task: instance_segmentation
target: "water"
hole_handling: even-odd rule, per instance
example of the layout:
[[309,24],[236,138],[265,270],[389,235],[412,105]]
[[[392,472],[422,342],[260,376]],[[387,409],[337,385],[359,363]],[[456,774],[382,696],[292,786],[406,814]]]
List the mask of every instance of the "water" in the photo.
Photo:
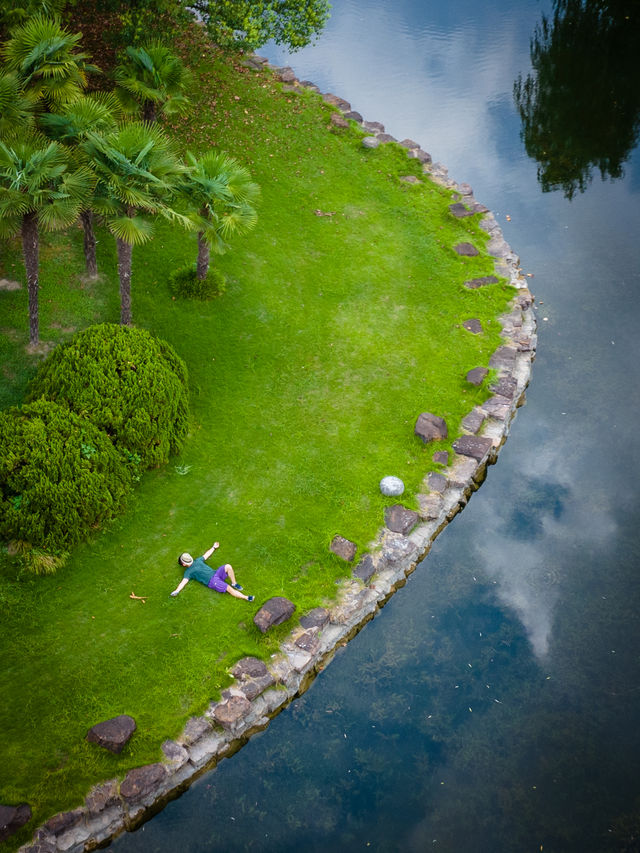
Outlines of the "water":
[[[439,539],[428,558],[378,616],[337,657],[311,688],[232,759],[225,761],[139,831],[112,844],[115,851],[298,851],[355,850],[495,853],[638,850],[640,759],[640,555],[638,551],[639,269],[636,252],[640,209],[640,157],[637,147],[620,151],[638,130],[638,71],[619,64],[620,56],[637,56],[637,3],[606,4],[628,21],[614,32],[594,33],[583,19],[572,21],[549,74],[553,84],[582,74],[578,113],[583,127],[569,150],[570,100],[550,101],[549,125],[565,130],[538,146],[541,166],[526,152],[512,86],[531,71],[529,41],[552,6],[547,0],[452,0],[448,3],[334,0],[332,17],[319,43],[289,58],[273,45],[264,51],[274,63],[293,65],[298,76],[346,98],[369,120],[381,120],[395,137],[415,139],[459,181],[471,182],[477,198],[494,210],[508,241],[519,253],[538,301],[539,349],[526,407],[520,411],[499,462],[468,506]],[[541,151],[552,145],[572,164],[577,183],[557,189]],[[584,176],[591,156],[615,174],[624,159],[624,176]],[[600,137],[609,134],[617,150],[603,156]]]

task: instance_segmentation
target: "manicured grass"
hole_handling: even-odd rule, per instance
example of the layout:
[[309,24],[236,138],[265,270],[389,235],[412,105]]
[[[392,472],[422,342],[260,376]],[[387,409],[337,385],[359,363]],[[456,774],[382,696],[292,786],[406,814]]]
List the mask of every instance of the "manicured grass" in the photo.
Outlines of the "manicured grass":
[[[494,272],[488,256],[461,260],[451,248],[463,239],[483,248],[487,238],[473,218],[458,222],[448,211],[450,193],[427,182],[415,187],[398,179],[421,171],[398,145],[366,152],[357,129],[330,131],[329,110],[316,96],[286,92],[267,74],[253,73],[215,54],[197,35],[182,40],[198,85],[190,115],[173,128],[185,147],[199,153],[211,144],[235,154],[262,187],[259,226],[218,263],[229,279],[226,294],[208,303],[172,300],[165,286],[169,272],[195,258],[195,238],[161,224],[152,245],[134,250],[133,321],[170,342],[189,365],[192,411],[191,435],[180,458],[144,476],[125,515],[74,553],[64,570],[49,578],[19,577],[8,555],[2,556],[0,594],[2,613],[0,803],[29,802],[35,811],[30,829],[52,813],[79,805],[91,784],[160,758],[160,742],[179,733],[189,715],[201,712],[229,681],[226,670],[247,653],[268,659],[290,624],[262,637],[251,621],[256,609],[271,595],[285,595],[297,604],[297,615],[335,596],[336,582],[351,570],[327,549],[336,532],[356,542],[363,553],[382,524],[385,502],[377,486],[384,474],[399,474],[408,486],[404,502],[412,506],[435,449],[449,448],[463,416],[488,393],[463,381],[467,370],[486,363],[499,342],[497,317],[513,292],[503,283],[471,292],[462,286],[466,279]],[[42,255],[42,339],[59,342],[74,328],[119,318],[114,239],[99,233],[100,282],[82,285],[81,231],[46,239]],[[2,406],[20,402],[37,357],[25,355],[27,307],[25,290],[1,294]],[[254,605],[218,595],[193,582],[175,599],[168,597],[181,575],[175,559],[182,549],[200,555],[217,539],[222,545],[212,564],[230,561],[246,591],[256,594]],[[139,728],[122,755],[113,756],[83,740],[90,725],[122,712],[134,715]],[[449,422],[450,441],[425,448],[412,433],[419,412],[434,411]],[[0,277],[24,278],[17,242],[2,255]],[[460,324],[470,317],[480,318],[485,333],[472,336]],[[146,603],[128,598],[131,592],[147,597]]]

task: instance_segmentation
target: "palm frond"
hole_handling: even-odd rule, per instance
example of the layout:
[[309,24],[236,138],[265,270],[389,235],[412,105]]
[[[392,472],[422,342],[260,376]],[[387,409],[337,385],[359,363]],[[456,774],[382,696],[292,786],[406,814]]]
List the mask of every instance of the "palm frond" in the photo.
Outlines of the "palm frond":
[[108,223],[109,229],[117,239],[120,239],[131,245],[140,245],[148,241],[151,237],[153,233],[153,227],[151,223],[141,217],[130,217],[125,216],[111,218]]

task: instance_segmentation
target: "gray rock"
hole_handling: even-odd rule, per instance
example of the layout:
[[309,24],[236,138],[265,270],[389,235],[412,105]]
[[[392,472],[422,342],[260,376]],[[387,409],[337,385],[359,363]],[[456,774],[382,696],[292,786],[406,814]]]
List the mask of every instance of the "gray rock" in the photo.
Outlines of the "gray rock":
[[475,407],[468,415],[463,418],[461,424],[462,428],[471,433],[477,433],[480,429],[485,419],[485,415]]
[[420,516],[425,520],[431,520],[439,517],[442,507],[442,496],[436,493],[429,495],[419,495],[420,509]]
[[448,437],[448,431],[446,423],[444,419],[429,412],[422,412],[415,423],[414,434],[422,439],[426,443],[435,440],[441,440]]
[[471,457],[481,461],[491,448],[493,444],[491,438],[472,435],[463,435],[454,441],[453,448],[457,454]]
[[295,645],[305,651],[314,656],[319,647],[319,640],[316,632],[307,631],[298,637],[295,641]]
[[385,133],[385,128],[383,124],[379,122],[375,121],[364,121],[364,127],[368,130],[377,133]]
[[378,138],[374,136],[365,136],[362,140],[363,147],[370,149],[374,149],[380,146],[380,142]]
[[460,202],[456,202],[456,203],[449,205],[449,209],[452,214],[457,218],[463,218],[474,215],[474,211],[468,209],[464,204]]
[[479,320],[475,318],[471,318],[473,319],[465,320],[462,325],[465,329],[474,334],[480,334],[483,332],[483,328]]
[[136,729],[136,722],[130,715],[123,714],[92,726],[85,738],[90,742],[95,743],[116,754],[120,753]]
[[385,563],[391,567],[395,567],[400,564],[404,564],[408,561],[415,559],[417,557],[419,550],[418,546],[409,539],[405,537],[389,538],[384,544],[382,550],[382,557]]
[[34,844],[20,848],[21,853],[58,853],[57,845],[52,841],[42,838],[44,839],[37,840]]
[[472,244],[468,242],[462,242],[454,246],[454,251],[459,255],[467,257],[471,257],[479,255],[479,250]]
[[300,622],[301,626],[306,629],[313,628],[322,628],[329,622],[329,613],[327,609],[322,607],[318,607],[301,617]]
[[448,465],[449,459],[449,455],[448,451],[436,451],[433,455],[433,461],[444,465]]
[[379,133],[377,136],[378,140],[382,143],[395,142],[398,140],[391,135],[386,133]]
[[471,186],[467,183],[463,183],[458,184],[458,188],[462,195],[473,195],[473,190]]
[[270,628],[281,624],[291,617],[295,611],[296,607],[293,603],[284,597],[278,596],[269,599],[259,610],[255,615],[253,620],[255,625],[262,633],[266,633]]
[[489,212],[489,208],[488,208],[483,204],[477,202],[473,202],[471,210],[475,213],[485,213]]
[[25,803],[15,806],[10,806],[0,805],[0,841],[3,841],[15,833],[31,819],[32,813],[31,807]]
[[516,395],[517,389],[517,380],[513,377],[509,375],[499,377],[497,381],[493,382],[489,387],[493,392],[510,400]]
[[304,81],[300,81],[300,85],[303,87],[312,91],[319,92],[320,90],[318,86],[311,81],[305,80]]
[[492,275],[472,279],[464,282],[464,286],[470,289],[477,289],[481,287],[496,283],[498,283],[499,279]]
[[530,291],[526,288],[520,288],[516,297],[518,304],[522,310],[528,310],[533,304],[534,298]]
[[322,97],[325,102],[334,106],[335,106],[343,112],[351,111],[351,105],[344,99],[338,96],[331,93],[325,93]]
[[420,148],[419,148],[409,150],[409,157],[417,159],[424,164],[428,164],[432,163],[432,158],[430,154]]
[[215,720],[227,729],[231,728],[242,718],[247,715],[251,707],[251,705],[248,699],[240,696],[232,696],[227,700],[217,705],[213,713]]
[[410,150],[417,149],[421,146],[416,142],[408,138],[406,138],[400,142],[400,145]]
[[128,772],[120,787],[120,793],[123,798],[130,803],[134,803],[138,802],[154,792],[165,779],[167,774],[164,766],[159,763],[134,768]]
[[330,123],[335,127],[344,129],[349,127],[348,121],[341,115],[337,113],[332,113],[330,117]]
[[172,771],[177,771],[185,765],[189,759],[189,755],[187,751],[184,747],[172,740],[166,740],[161,746],[163,754],[165,755],[168,765]]
[[430,491],[440,494],[444,493],[448,485],[448,480],[443,474],[436,472],[430,472],[427,477],[427,483]]
[[188,720],[180,739],[181,745],[190,746],[212,731],[212,727],[209,721],[203,717],[193,717]]
[[275,679],[269,672],[266,675],[245,681],[241,683],[240,688],[248,700],[252,701],[267,689],[275,684]]
[[281,67],[283,68],[274,69],[276,78],[281,82],[286,83],[293,83],[296,79],[295,73],[291,67]]
[[119,803],[118,790],[118,779],[111,779],[101,784],[94,786],[86,797],[85,802],[88,813],[92,817]]
[[380,482],[379,487],[382,494],[386,496],[400,496],[404,491],[404,484],[402,480],[395,476],[390,475],[384,477]]
[[268,674],[268,670],[266,664],[261,660],[255,657],[249,656],[240,660],[232,667],[231,672],[237,680],[243,680],[262,677]]
[[345,538],[339,535],[336,535],[331,542],[330,549],[332,552],[346,561],[350,562],[354,559],[357,549],[356,544]]
[[375,573],[376,569],[371,554],[366,554],[354,569],[352,573],[354,577],[361,579],[363,583],[368,584],[371,578]]
[[466,375],[466,381],[476,386],[480,386],[488,374],[488,369],[484,367],[476,367],[468,372]]
[[517,350],[511,347],[503,346],[498,349],[491,357],[489,363],[490,367],[498,369],[505,369],[509,371],[514,370]]
[[422,182],[420,179],[413,175],[408,175],[406,176],[401,176],[399,179],[400,181],[414,185],[421,184]]
[[83,820],[85,813],[82,807],[74,810],[57,814],[48,820],[43,826],[46,832],[56,836],[62,835],[70,829],[78,825]]
[[361,114],[356,111],[351,110],[344,113],[345,118],[348,119],[353,120],[359,123],[363,123],[363,118]]
[[390,507],[385,507],[385,523],[388,529],[396,533],[407,534],[412,530],[419,521],[419,514],[400,505],[395,505]]

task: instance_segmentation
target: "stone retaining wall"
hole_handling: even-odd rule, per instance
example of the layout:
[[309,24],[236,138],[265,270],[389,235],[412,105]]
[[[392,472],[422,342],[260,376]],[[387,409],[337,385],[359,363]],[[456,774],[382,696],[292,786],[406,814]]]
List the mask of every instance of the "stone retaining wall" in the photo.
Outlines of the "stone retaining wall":
[[[96,848],[126,830],[133,830],[158,812],[168,801],[180,795],[195,779],[241,748],[254,733],[261,730],[296,697],[305,691],[318,672],[330,661],[337,647],[349,641],[379,610],[426,555],[437,535],[464,506],[485,477],[487,465],[494,463],[518,407],[523,404],[536,347],[536,325],[532,298],[520,270],[518,259],[506,242],[493,215],[473,198],[472,188],[449,179],[445,166],[433,164],[430,155],[411,140],[403,140],[409,156],[422,162],[425,176],[457,193],[458,202],[450,207],[453,216],[481,215],[480,225],[491,235],[486,249],[495,260],[495,274],[507,278],[518,290],[508,313],[501,317],[503,345],[493,354],[489,365],[498,371],[493,396],[463,419],[464,435],[454,443],[455,457],[436,474],[432,473],[424,480],[424,493],[419,495],[420,511],[401,518],[401,533],[382,527],[372,550],[353,568],[352,577],[341,582],[336,602],[329,609],[319,608],[302,617],[268,665],[251,657],[238,662],[232,670],[236,682],[199,717],[190,718],[179,738],[162,744],[163,761],[131,770],[122,782],[115,778],[91,789],[83,807],[54,816],[36,831],[33,842],[20,848],[21,853],[78,853]],[[347,119],[355,120],[369,133],[362,142],[369,149],[394,140],[379,122],[365,122],[344,99],[325,93],[323,99],[337,108],[330,123],[337,128],[348,126]],[[290,68],[272,70],[291,90],[301,86],[318,90],[313,84],[298,81]],[[257,71],[267,65],[267,60],[251,56],[245,63]],[[465,283],[473,289],[495,281],[492,276]],[[410,183],[420,179],[407,175]],[[387,525],[398,527],[386,517]]]

